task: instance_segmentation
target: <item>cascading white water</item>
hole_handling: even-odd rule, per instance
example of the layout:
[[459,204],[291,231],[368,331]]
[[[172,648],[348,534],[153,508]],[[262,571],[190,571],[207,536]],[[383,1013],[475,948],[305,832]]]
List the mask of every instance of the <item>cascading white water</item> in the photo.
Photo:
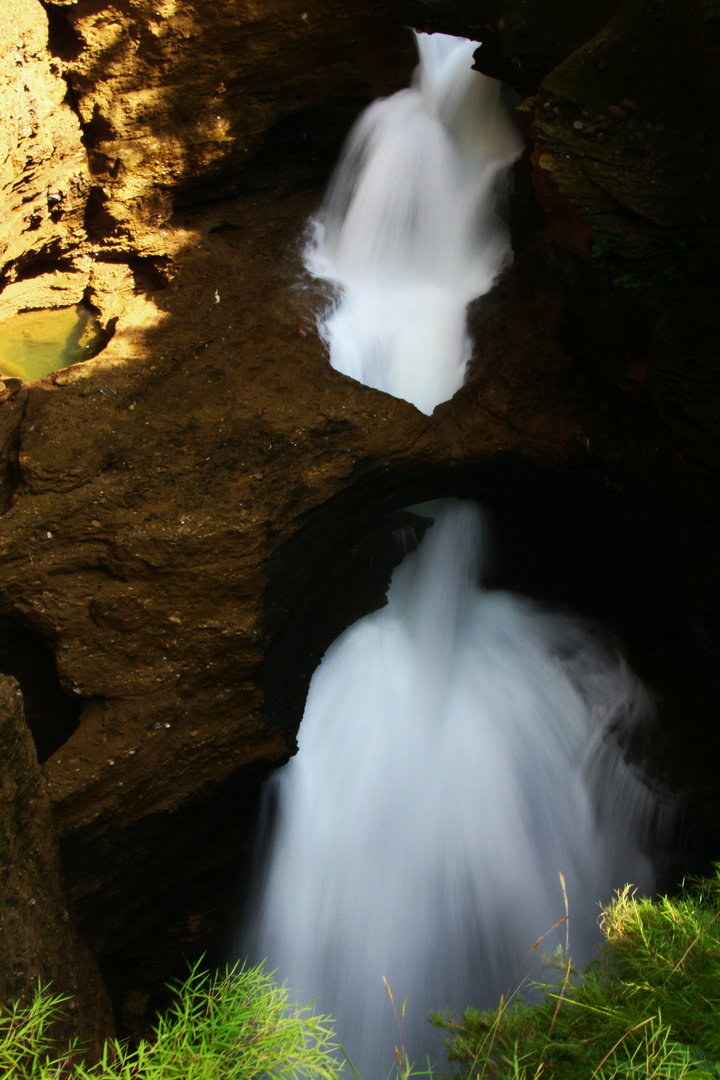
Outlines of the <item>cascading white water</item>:
[[[302,995],[338,1017],[338,1035],[365,1078],[377,1080],[390,1071],[398,1031],[381,980],[385,975],[397,1000],[409,997],[404,1028],[408,1052],[418,1061],[426,1051],[437,1057],[437,1041],[426,1021],[431,1010],[494,1005],[532,944],[564,914],[558,871],[565,875],[569,900],[571,953],[576,961],[588,955],[597,938],[598,903],[627,881],[650,889],[653,877],[640,845],[652,814],[652,798],[621,758],[614,736],[648,722],[654,712],[648,694],[620,657],[605,648],[579,623],[509,593],[480,591],[474,567],[479,547],[479,513],[472,504],[451,503],[434,512],[437,520],[417,550],[394,573],[386,608],[356,623],[333,644],[313,677],[299,736],[299,753],[275,778],[276,811],[263,886],[255,900],[246,945]],[[546,942],[549,950],[565,939],[564,929]]]
[[[653,813],[653,800],[624,761],[616,739],[652,717],[652,700],[623,660],[580,623],[510,594],[480,589],[481,518],[476,506],[452,501],[424,509],[436,520],[421,544],[394,573],[385,608],[353,625],[331,646],[313,677],[299,736],[299,754],[275,778],[265,800],[275,806],[239,951],[268,963],[300,995],[336,1017],[339,1037],[367,1080],[381,1080],[392,1067],[398,1031],[381,979],[386,977],[397,1001],[409,998],[403,1033],[412,1059],[438,1049],[426,1018],[430,1010],[494,1004],[534,941],[564,915],[558,871],[566,878],[571,916],[571,953],[579,961],[596,941],[597,904],[628,880],[648,889],[653,881],[642,843]],[[318,273],[342,285],[342,297],[324,327],[335,367],[430,410],[459,386],[468,354],[463,312],[468,299],[489,287],[505,255],[505,241],[491,211],[490,192],[517,146],[488,81],[469,70],[472,43],[420,35],[421,67],[414,88],[372,106],[358,124],[332,187],[309,260]]]
[[488,290],[508,254],[507,237],[494,209],[497,180],[520,149],[519,137],[500,103],[500,84],[471,70],[474,42],[424,33],[417,36],[421,62],[412,87],[373,104],[355,125],[331,185],[305,258],[310,271],[339,287],[339,299],[322,321],[321,331],[329,346],[331,363],[336,369],[364,383],[406,399],[428,414],[461,386],[471,351],[464,318],[468,302]]

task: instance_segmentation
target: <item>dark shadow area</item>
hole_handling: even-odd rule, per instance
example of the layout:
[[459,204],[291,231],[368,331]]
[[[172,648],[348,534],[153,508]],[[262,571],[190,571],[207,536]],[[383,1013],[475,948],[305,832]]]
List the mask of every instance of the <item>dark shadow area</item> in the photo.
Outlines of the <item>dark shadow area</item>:
[[[391,511],[348,535],[346,543],[339,549],[323,553],[320,566],[305,584],[306,596],[295,611],[289,607],[284,609],[288,617],[279,631],[270,636],[259,680],[265,694],[264,712],[270,725],[279,727],[294,741],[304,705],[309,677],[327,648],[340,633],[359,618],[383,606],[393,570],[407,553],[418,545],[432,521],[407,510]],[[297,586],[300,565],[307,567],[317,566],[318,538],[314,530],[300,530],[288,547],[275,560],[277,571],[267,595],[266,611],[271,612],[275,593],[288,605]]]
[[281,195],[316,187],[324,183],[337,159],[341,146],[360,110],[368,101],[340,100],[327,105],[301,110],[281,117],[263,136],[260,148],[247,163],[213,177],[206,177],[183,184],[174,199],[174,209],[179,211],[206,206],[212,203],[273,189]]
[[52,252],[47,251],[43,257],[35,258],[25,264],[20,263],[15,279],[17,282],[28,281],[43,275],[58,272],[65,272],[69,273],[76,272],[71,258],[64,256],[53,257]]
[[48,49],[52,55],[66,62],[72,62],[80,56],[83,50],[83,41],[81,36],[69,20],[65,9],[55,4],[42,0],[42,5],[45,10],[48,20]]
[[22,692],[26,721],[33,737],[39,761],[42,763],[62,746],[77,728],[81,709],[81,699],[66,695],[60,685],[53,655],[50,649],[37,635],[10,619],[2,618],[0,622],[0,671],[17,679]]
[[168,257],[160,256],[137,256],[128,260],[128,265],[133,275],[136,291],[140,293],[154,293],[167,287],[169,283],[169,277],[171,261]]
[[[214,953],[219,943],[226,940],[236,916],[236,878],[238,862],[248,855],[257,816],[262,775],[244,771],[190,800],[173,814],[159,812],[143,817],[136,825],[114,832],[112,842],[97,848],[96,874],[103,883],[102,896],[93,895],[75,905],[74,914],[81,924],[91,911],[93,934],[91,943],[100,959],[101,968],[115,1011],[118,1030],[125,1034],[144,1035],[155,1017],[172,999],[166,982],[184,979],[188,972],[187,959],[206,954],[208,963],[225,961]],[[85,871],[87,837],[79,830],[60,842],[60,850],[64,871],[71,880]],[[154,872],[148,879],[147,860],[152,861]]]
[[88,238],[92,241],[99,242],[115,234],[117,230],[117,223],[106,207],[108,199],[102,188],[94,185],[90,190],[85,208],[84,225]]

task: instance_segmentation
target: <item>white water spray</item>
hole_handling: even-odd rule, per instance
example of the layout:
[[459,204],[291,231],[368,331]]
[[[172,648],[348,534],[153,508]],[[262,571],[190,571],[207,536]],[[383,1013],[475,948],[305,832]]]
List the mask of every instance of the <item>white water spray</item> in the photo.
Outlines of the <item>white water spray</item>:
[[[621,658],[602,646],[580,624],[511,594],[479,590],[474,566],[479,550],[479,513],[471,504],[451,503],[441,508],[419,550],[408,556],[394,574],[386,608],[356,623],[333,644],[313,677],[299,736],[299,753],[274,780],[278,802],[266,877],[252,916],[251,949],[306,999],[318,997],[318,1006],[338,1017],[338,1035],[365,1078],[381,1078],[390,1071],[398,1031],[381,980],[385,976],[399,1002],[407,995],[405,1042],[416,1062],[428,1051],[438,1058],[438,1043],[426,1021],[431,1010],[495,1005],[530,946],[565,914],[557,872],[565,875],[571,915],[571,955],[580,962],[597,941],[597,904],[627,880],[650,889],[653,875],[639,845],[652,816],[652,799],[622,759],[614,737],[652,719],[649,695]],[[548,952],[565,939],[564,928],[546,942]]]
[[[299,736],[299,754],[274,778],[265,805],[276,805],[240,950],[268,963],[301,997],[336,1016],[338,1035],[366,1080],[382,1080],[392,1068],[398,1035],[381,978],[386,977],[398,1002],[409,998],[403,1032],[410,1057],[441,1056],[426,1017],[432,1009],[494,1005],[533,942],[565,914],[557,872],[566,878],[571,917],[570,948],[576,962],[588,955],[597,937],[597,905],[628,880],[648,890],[653,880],[642,846],[653,812],[653,800],[620,755],[617,739],[653,717],[651,698],[621,658],[578,622],[506,593],[482,591],[478,583],[482,525],[477,507],[452,501],[426,510],[436,520],[423,541],[393,574],[387,607],[355,624],[331,646],[313,677]],[[370,107],[351,138],[309,256],[316,271],[342,286],[342,298],[325,327],[335,367],[430,410],[461,384],[468,353],[463,311],[468,300],[489,287],[505,256],[505,242],[489,200],[498,172],[516,152],[514,136],[489,99],[497,90],[469,69],[472,43],[420,36],[421,66],[414,88]],[[546,944],[564,943],[564,927]]]
[[320,325],[334,367],[348,376],[410,401],[427,414],[462,385],[470,352],[465,313],[468,302],[488,290],[509,253],[505,230],[494,212],[497,182],[520,148],[518,136],[500,103],[500,84],[471,70],[474,42],[443,35],[417,35],[421,61],[412,87],[373,104],[355,125],[331,185],[305,260],[311,272],[336,284],[341,296]]

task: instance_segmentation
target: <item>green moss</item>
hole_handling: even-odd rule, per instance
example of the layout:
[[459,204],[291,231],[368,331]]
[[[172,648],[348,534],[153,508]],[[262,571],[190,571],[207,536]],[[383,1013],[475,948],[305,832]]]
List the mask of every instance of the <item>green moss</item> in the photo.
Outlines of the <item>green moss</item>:
[[616,254],[613,236],[609,234],[596,237],[593,242],[593,263],[598,271],[617,288],[636,291],[651,300],[662,303],[669,297],[673,295],[678,283],[685,279],[692,268],[685,265],[673,265],[662,259],[647,259],[631,261]]

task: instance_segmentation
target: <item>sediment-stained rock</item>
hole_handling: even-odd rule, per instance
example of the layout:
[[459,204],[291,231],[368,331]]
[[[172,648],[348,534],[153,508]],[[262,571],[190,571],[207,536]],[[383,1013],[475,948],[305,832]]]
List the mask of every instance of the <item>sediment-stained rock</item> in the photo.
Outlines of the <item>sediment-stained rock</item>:
[[412,42],[399,20],[367,3],[349,5],[331,0],[305,8],[296,0],[258,4],[237,0],[198,6],[191,2],[135,0],[126,5],[94,0],[12,0],[13,18],[4,21],[4,82],[11,107],[4,120],[9,151],[0,184],[13,219],[3,263],[9,284],[3,292],[0,317],[24,308],[76,303],[85,294],[100,310],[106,323],[118,314],[118,273],[124,272],[131,287],[142,288],[149,277],[161,283],[179,241],[168,225],[175,203],[226,197],[249,187],[279,187],[286,171],[289,185],[319,182],[355,114],[373,97],[403,84],[412,65]]

